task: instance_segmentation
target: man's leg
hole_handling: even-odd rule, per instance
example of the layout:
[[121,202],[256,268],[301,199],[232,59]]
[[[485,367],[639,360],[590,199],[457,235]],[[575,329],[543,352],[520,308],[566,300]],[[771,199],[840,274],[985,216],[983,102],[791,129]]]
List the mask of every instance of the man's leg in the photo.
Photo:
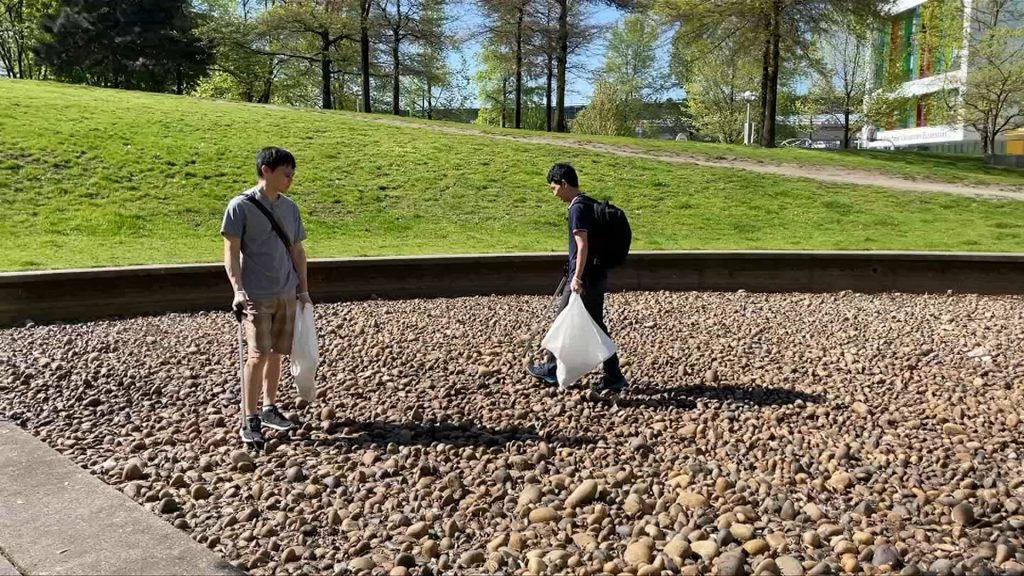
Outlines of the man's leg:
[[257,414],[259,405],[260,395],[264,386],[264,376],[268,359],[266,355],[254,355],[250,353],[245,366],[246,394],[246,416]]
[[259,416],[264,426],[277,430],[289,430],[295,425],[281,413],[276,404],[281,374],[282,356],[291,353],[291,349],[294,332],[294,324],[296,300],[294,295],[289,295],[282,298],[276,299],[271,334],[273,352],[269,354],[265,369],[264,380],[264,402]]
[[[550,384],[557,384],[557,362],[554,356],[548,351],[544,349],[544,360],[536,364],[529,366],[527,370],[533,376]],[[568,287],[567,279],[562,280],[562,290],[560,303],[555,314],[556,317],[567,306],[571,292]]]
[[247,307],[243,321],[247,343],[248,353],[244,371],[245,415],[245,422],[240,433],[243,441],[259,445],[264,442],[258,410],[260,395],[263,388],[265,371],[271,349],[271,330],[272,310],[266,301],[254,301]]
[[276,352],[273,352],[267,355],[263,377],[263,406],[275,405],[277,397],[281,374],[282,360],[282,355]]
[[[604,311],[605,289],[604,285],[600,283],[591,287],[585,287],[582,299],[585,307],[597,325],[610,337],[612,337],[604,321]],[[603,367],[606,381],[621,384],[624,379],[622,374],[618,355],[614,354],[603,363]]]

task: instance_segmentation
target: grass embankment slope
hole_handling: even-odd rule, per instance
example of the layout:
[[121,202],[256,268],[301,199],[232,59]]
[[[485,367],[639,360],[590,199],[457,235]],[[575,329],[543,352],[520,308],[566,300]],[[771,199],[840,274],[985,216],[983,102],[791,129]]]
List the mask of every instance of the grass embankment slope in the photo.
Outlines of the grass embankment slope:
[[[585,189],[627,208],[634,228],[635,249],[894,249],[1016,251],[1024,249],[1024,202],[979,200],[951,195],[907,193],[629,157],[553,144],[534,144],[374,122],[350,113],[268,107],[45,83],[1,80],[0,93],[0,190],[7,202],[0,228],[5,247],[0,253],[0,269],[11,270],[131,264],[219,261],[221,246],[218,230],[226,201],[254,182],[254,152],[264,145],[286,146],[298,156],[299,168],[291,196],[301,205],[309,232],[308,249],[312,257],[565,250],[565,207],[551,197],[543,178],[553,161],[571,161],[578,167]],[[973,166],[966,173],[985,172]]]

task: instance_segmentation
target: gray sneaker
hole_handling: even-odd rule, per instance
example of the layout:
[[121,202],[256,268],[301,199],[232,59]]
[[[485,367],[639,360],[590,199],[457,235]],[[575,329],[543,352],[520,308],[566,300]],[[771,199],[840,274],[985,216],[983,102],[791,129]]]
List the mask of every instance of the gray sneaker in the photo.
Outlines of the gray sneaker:
[[294,423],[289,420],[280,412],[278,408],[275,406],[264,407],[261,411],[259,417],[263,424],[269,428],[280,431],[286,431],[294,428]]
[[252,446],[257,449],[262,449],[265,441],[261,428],[261,421],[259,416],[254,415],[247,417],[245,426],[240,429],[240,437],[244,443]]

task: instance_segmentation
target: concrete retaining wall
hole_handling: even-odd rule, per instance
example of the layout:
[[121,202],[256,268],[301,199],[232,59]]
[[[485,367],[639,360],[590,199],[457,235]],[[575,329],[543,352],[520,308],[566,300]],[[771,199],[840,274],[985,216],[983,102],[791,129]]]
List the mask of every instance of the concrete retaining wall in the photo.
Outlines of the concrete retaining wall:
[[[930,293],[952,291],[960,293],[1013,294],[1024,292],[1024,254],[863,252],[690,251],[686,252],[638,252],[631,255],[628,264],[612,275],[613,290],[732,291],[742,289],[753,292],[829,292],[833,291]],[[6,326],[34,322],[72,321],[184,311],[227,310],[232,296],[222,265],[204,264],[7,273],[0,274],[0,325]],[[368,299],[424,298],[500,294],[551,294],[556,287],[565,258],[561,253],[313,260],[309,267],[311,291],[316,302]]]

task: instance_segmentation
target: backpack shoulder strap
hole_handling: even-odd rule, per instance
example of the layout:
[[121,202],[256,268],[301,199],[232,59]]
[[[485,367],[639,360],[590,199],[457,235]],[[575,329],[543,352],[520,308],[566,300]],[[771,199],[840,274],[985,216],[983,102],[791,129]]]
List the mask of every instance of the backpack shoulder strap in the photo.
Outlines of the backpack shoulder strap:
[[271,212],[259,201],[253,193],[245,194],[245,199],[255,206],[268,220],[272,228],[287,248],[290,256],[291,252],[292,243],[285,232]]

